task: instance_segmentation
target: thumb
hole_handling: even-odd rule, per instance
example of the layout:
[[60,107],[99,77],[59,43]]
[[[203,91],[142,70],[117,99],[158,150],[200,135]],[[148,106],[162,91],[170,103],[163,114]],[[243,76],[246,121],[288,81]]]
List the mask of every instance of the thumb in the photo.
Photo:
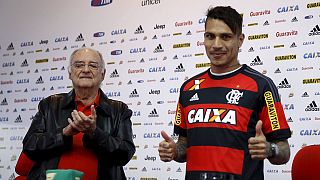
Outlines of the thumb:
[[163,137],[166,142],[173,142],[173,140],[166,132],[162,130],[161,133],[162,138]]
[[90,109],[91,107],[91,114],[95,119],[96,117],[96,111],[94,105],[91,105]]
[[261,120],[259,120],[256,125],[256,136],[255,134],[256,138],[258,136],[264,136],[262,129],[262,124],[263,124]]

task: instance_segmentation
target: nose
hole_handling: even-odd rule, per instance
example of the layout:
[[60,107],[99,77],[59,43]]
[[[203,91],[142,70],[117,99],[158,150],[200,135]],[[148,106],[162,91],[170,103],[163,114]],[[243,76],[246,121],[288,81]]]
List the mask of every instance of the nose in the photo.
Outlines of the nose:
[[218,38],[213,39],[211,45],[212,48],[221,48],[222,47],[222,43],[221,39],[217,37]]
[[87,72],[90,71],[89,65],[87,64],[86,63],[83,69],[83,71]]

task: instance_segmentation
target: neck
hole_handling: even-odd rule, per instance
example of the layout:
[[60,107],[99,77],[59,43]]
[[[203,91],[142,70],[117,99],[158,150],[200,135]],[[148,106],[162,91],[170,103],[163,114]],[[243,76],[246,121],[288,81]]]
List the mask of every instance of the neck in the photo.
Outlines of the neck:
[[234,70],[240,67],[242,65],[237,61],[236,63],[225,66],[218,66],[211,64],[211,72],[216,73],[226,73]]
[[85,105],[89,104],[94,101],[98,93],[98,90],[100,89],[90,88],[83,88],[79,89],[75,89],[75,93],[79,101],[80,101]]

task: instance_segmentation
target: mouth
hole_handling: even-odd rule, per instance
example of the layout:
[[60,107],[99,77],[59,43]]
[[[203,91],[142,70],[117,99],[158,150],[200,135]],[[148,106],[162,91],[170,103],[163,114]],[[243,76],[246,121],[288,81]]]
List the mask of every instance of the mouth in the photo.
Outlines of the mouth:
[[224,52],[211,52],[210,55],[211,55],[215,58],[220,58],[225,55],[227,54]]
[[84,77],[79,77],[79,79],[94,79],[92,77],[86,76],[82,76]]

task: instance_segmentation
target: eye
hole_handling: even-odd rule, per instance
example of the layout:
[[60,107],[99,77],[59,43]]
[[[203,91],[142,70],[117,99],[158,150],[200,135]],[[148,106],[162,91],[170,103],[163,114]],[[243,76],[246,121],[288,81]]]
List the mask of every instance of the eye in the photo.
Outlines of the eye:
[[85,66],[85,64],[83,63],[74,63],[73,66],[78,69],[84,68]]
[[227,34],[223,34],[222,37],[222,39],[227,40],[231,39],[233,37],[231,35]]
[[213,39],[214,37],[214,35],[210,33],[205,33],[204,36],[206,39]]
[[90,68],[95,70],[99,68],[99,64],[95,63],[90,63],[89,65],[89,69]]

